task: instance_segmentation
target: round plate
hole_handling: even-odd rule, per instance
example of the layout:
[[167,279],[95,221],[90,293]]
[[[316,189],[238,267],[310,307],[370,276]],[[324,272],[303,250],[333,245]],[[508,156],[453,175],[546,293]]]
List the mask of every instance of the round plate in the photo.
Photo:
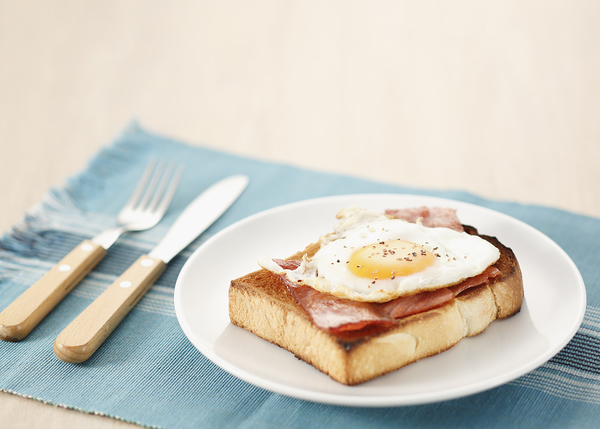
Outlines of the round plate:
[[[342,405],[377,407],[411,405],[451,399],[477,393],[506,383],[540,366],[560,351],[575,334],[583,319],[586,300],[584,283],[575,265],[565,252],[549,238],[529,225],[501,213],[466,203],[438,198],[391,194],[370,194],[366,195],[348,195],[309,200],[274,208],[247,218],[223,230],[205,242],[189,259],[180,273],[175,290],[175,308],[179,323],[192,344],[209,359],[226,371],[241,379],[270,391],[305,400]],[[498,237],[503,244],[512,248],[520,263],[523,275],[525,299],[520,313],[510,318],[494,322],[480,335],[464,339],[451,349],[360,385],[350,387],[339,384],[288,352],[230,323],[228,315],[228,289],[231,280],[258,269],[257,261],[260,256],[287,257],[330,231],[337,222],[335,215],[341,209],[352,205],[378,210],[426,205],[455,208],[462,223],[475,226],[481,233]],[[560,311],[561,318],[554,317]]]

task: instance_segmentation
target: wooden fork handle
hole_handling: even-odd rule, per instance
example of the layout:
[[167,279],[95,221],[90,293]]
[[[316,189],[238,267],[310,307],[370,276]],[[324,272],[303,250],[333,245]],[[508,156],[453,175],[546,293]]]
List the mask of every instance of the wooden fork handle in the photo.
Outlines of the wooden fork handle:
[[106,250],[101,246],[89,240],[84,240],[41,278],[0,313],[0,339],[7,341],[19,341],[26,337],[39,323],[83,278],[106,254]]
[[98,348],[163,272],[166,266],[164,262],[159,259],[143,255],[132,265],[110,286],[58,335],[54,344],[54,351],[57,357],[65,362],[76,363],[83,362],[92,356]]

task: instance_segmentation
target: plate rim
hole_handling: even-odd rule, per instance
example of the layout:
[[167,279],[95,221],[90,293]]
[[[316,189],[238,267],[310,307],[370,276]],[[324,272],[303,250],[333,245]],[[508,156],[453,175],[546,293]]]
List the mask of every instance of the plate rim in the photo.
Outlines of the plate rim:
[[[177,320],[184,333],[193,346],[209,360],[228,373],[255,386],[290,397],[318,403],[347,406],[371,407],[409,406],[443,401],[467,396],[485,391],[507,383],[536,369],[551,359],[574,337],[582,323],[587,303],[587,295],[584,282],[580,272],[573,260],[553,239],[527,223],[504,213],[487,207],[464,201],[449,198],[417,194],[395,193],[362,193],[358,194],[344,194],[305,199],[269,208],[248,216],[226,227],[208,239],[194,251],[182,268],[177,279],[174,292],[174,303]],[[337,200],[356,199],[384,199],[386,198],[405,198],[424,199],[449,204],[457,204],[499,216],[507,221],[516,223],[551,243],[553,250],[558,251],[576,277],[576,284],[580,299],[577,316],[573,318],[571,330],[556,345],[526,365],[503,374],[460,388],[458,392],[453,389],[447,389],[437,394],[429,392],[411,394],[410,400],[401,395],[379,396],[363,396],[316,392],[271,381],[249,373],[210,351],[198,346],[193,340],[196,336],[186,321],[181,299],[182,284],[187,272],[204,249],[233,230],[262,217],[313,204],[332,203]]]

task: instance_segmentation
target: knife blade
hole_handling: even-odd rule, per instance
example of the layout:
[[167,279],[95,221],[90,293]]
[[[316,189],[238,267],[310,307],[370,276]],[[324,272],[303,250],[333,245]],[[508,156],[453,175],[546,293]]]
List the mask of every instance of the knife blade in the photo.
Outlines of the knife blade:
[[57,357],[65,362],[78,363],[89,359],[104,341],[164,271],[168,262],[204,231],[231,206],[247,186],[249,179],[243,175],[234,175],[217,182],[202,193],[182,212],[164,237],[152,251],[140,257],[110,286],[59,334],[54,343],[54,351]]

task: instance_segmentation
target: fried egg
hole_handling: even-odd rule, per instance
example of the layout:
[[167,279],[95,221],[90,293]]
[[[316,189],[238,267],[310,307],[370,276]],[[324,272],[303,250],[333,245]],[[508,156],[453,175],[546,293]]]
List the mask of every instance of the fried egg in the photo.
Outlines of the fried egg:
[[338,216],[341,220],[332,233],[320,239],[320,248],[311,258],[305,257],[296,270],[285,270],[268,258],[260,258],[259,263],[262,267],[279,274],[284,274],[293,282],[310,286],[317,290],[340,297],[362,302],[385,302],[399,297],[458,284],[464,280],[479,274],[498,260],[500,253],[496,247],[480,237],[442,227],[432,228],[398,219],[391,218],[382,213],[351,207],[340,212]]

